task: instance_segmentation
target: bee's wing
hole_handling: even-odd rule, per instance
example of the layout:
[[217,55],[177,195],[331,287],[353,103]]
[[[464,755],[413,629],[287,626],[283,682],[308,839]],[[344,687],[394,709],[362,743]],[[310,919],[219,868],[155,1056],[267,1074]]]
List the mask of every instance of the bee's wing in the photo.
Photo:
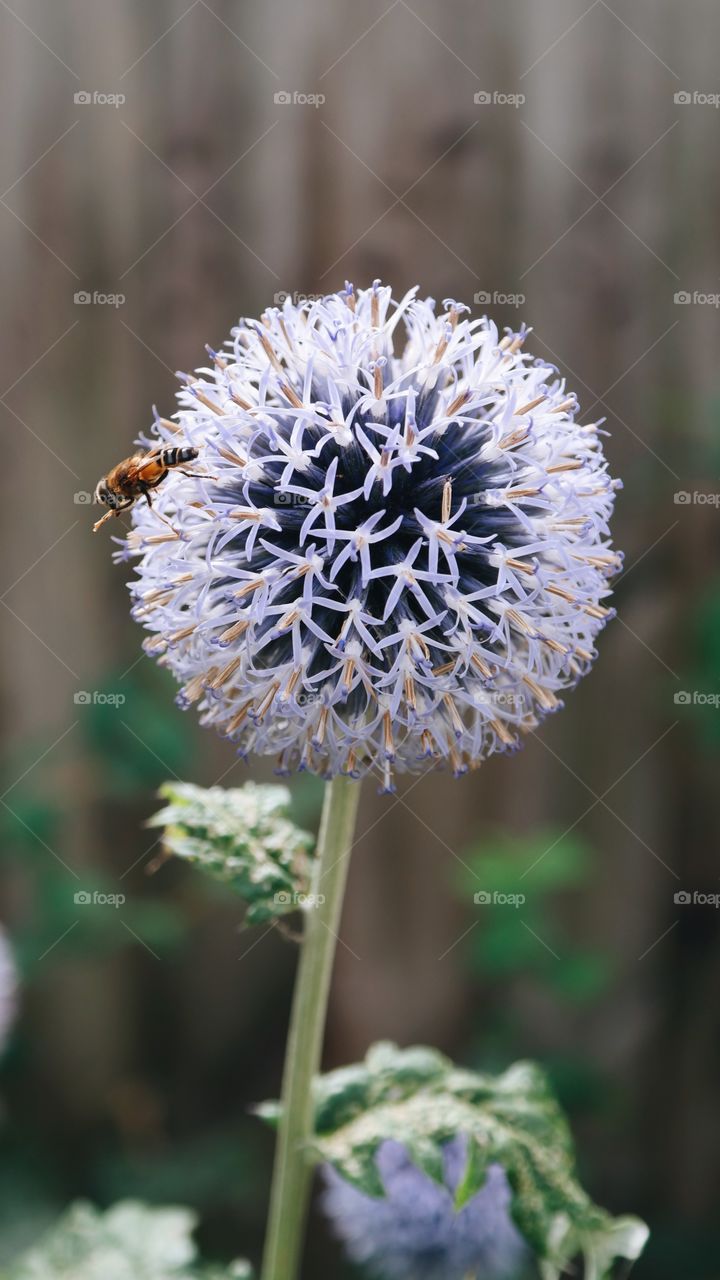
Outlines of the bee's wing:
[[134,465],[134,470],[139,473],[157,466],[161,451],[157,449],[145,455],[137,455],[131,460]]

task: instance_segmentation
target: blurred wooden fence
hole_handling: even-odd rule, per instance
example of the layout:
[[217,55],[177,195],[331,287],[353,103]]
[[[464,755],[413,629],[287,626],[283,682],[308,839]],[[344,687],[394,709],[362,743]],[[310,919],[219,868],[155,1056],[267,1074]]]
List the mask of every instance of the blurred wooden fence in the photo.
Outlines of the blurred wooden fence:
[[[718,289],[718,112],[674,101],[677,92],[716,89],[720,13],[712,0],[672,1],[497,0],[259,3],[111,0],[16,0],[0,9],[3,50],[0,239],[2,261],[3,576],[4,714],[8,786],[49,747],[32,774],[38,789],[57,789],[68,803],[52,845],[74,868],[117,867],[116,834],[77,730],[73,694],[136,660],[141,636],[127,618],[123,571],[110,568],[107,539],[90,537],[91,511],[73,502],[125,449],[156,404],[171,410],[175,369],[192,367],[240,313],[253,314],[282,289],[316,292],[381,276],[401,291],[415,280],[436,297],[525,294],[520,314],[536,328],[535,349],[565,370],[591,416],[607,415],[613,471],[626,480],[615,525],[629,571],[618,592],[619,617],[602,640],[598,668],[557,719],[514,760],[497,760],[460,785],[440,776],[404,785],[394,802],[369,794],[344,925],[328,1050],[333,1062],[359,1054],[371,1038],[432,1039],[452,1049],[481,1018],[451,945],[474,919],[454,906],[445,885],[472,837],[497,825],[517,831],[581,823],[602,864],[597,888],[571,927],[614,952],[620,975],[609,997],[592,1015],[549,1009],[525,992],[514,996],[531,1052],[560,1053],[579,1041],[629,1089],[627,1128],[596,1143],[611,1195],[636,1207],[640,1193],[691,1216],[708,1208],[717,1144],[705,1120],[719,1064],[709,1047],[720,953],[717,931],[678,919],[674,891],[716,879],[717,809],[711,772],[674,697],[691,662],[689,616],[717,560],[716,511],[675,505],[673,494],[703,486],[703,469],[716,457],[717,310],[673,304],[676,291]],[[89,972],[54,957],[52,973],[33,995],[34,1070],[61,1110],[98,1113],[117,1074],[142,1054],[135,1011],[142,970],[117,963]],[[188,1027],[203,1026],[213,1053],[277,984],[277,942],[269,937],[238,967],[231,935],[204,963],[220,1015],[213,1017],[200,982],[176,997]],[[226,748],[197,732],[197,776],[211,782],[229,762]],[[124,866],[145,847],[134,817],[122,830]],[[125,294],[121,306],[74,303],[81,291]],[[324,94],[320,108],[274,101],[283,92]],[[123,105],[75,102],[75,94],[125,94]],[[525,94],[522,106],[474,101],[487,94]],[[510,324],[519,310],[491,299],[490,310]]]

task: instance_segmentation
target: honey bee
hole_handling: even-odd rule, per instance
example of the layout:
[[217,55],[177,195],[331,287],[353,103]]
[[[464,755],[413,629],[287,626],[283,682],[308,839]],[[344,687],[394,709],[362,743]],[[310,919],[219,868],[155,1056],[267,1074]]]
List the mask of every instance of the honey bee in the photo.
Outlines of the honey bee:
[[[99,480],[94,493],[94,501],[103,503],[110,508],[93,526],[94,533],[110,518],[130,509],[143,496],[152,508],[151,490],[157,488],[167,476],[170,470],[179,469],[197,459],[199,450],[190,446],[155,448],[143,453],[139,452],[120,462],[105,476]],[[181,470],[183,475],[196,475],[200,473]]]

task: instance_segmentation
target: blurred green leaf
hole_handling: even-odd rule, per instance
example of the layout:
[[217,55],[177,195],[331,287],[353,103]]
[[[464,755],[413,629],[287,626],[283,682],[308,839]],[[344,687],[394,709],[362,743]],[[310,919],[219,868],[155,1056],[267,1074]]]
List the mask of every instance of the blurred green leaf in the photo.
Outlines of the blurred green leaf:
[[131,674],[107,673],[87,704],[77,705],[77,716],[90,754],[101,765],[105,792],[122,796],[147,788],[155,789],[168,773],[179,775],[189,766],[191,757],[192,724],[174,702],[176,686],[169,676],[151,664],[144,664]]
[[251,1280],[251,1271],[247,1263],[238,1261],[229,1268],[198,1268],[197,1250],[191,1234],[196,1224],[195,1214],[184,1208],[149,1208],[139,1202],[124,1201],[102,1213],[86,1202],[79,1202],[70,1208],[40,1242],[14,1263],[6,1274],[6,1280],[186,1280],[202,1276],[207,1280]]
[[585,952],[577,950],[561,962],[554,975],[554,985],[557,991],[577,1003],[589,1003],[599,998],[607,989],[613,977],[614,967],[611,957],[601,952]]
[[157,1150],[129,1151],[122,1146],[104,1157],[96,1174],[103,1200],[135,1198],[157,1203],[171,1202],[180,1198],[195,1208],[205,1210],[224,1203],[231,1203],[234,1217],[240,1202],[246,1210],[249,1204],[255,1204],[259,1212],[264,1213],[264,1205],[257,1175],[258,1163],[261,1159],[256,1128],[244,1113],[237,1125],[227,1121],[222,1132],[193,1135]]
[[[703,743],[713,748],[720,746],[720,701],[717,701],[720,688],[720,584],[715,584],[700,602],[690,622],[693,641],[693,662],[683,680],[684,690],[692,700],[688,705],[677,708],[682,715],[695,725]],[[705,701],[698,701],[698,697],[709,699]],[[676,685],[674,691],[678,697]]]
[[163,845],[168,852],[193,863],[240,894],[247,904],[247,921],[251,924],[265,923],[296,911],[307,897],[310,881],[312,837],[294,825],[288,816],[290,794],[286,787],[262,786],[250,782],[239,788],[225,789],[218,787],[206,789],[185,783],[165,783],[159,793],[170,803],[150,820],[148,826],[164,828]]
[[526,877],[532,876],[530,885],[534,892],[580,887],[586,883],[592,868],[592,856],[588,845],[574,834],[561,834],[551,829],[540,829],[523,836],[497,833],[469,852],[473,872],[481,878],[484,889],[501,891],[527,891]]
[[564,897],[588,885],[593,865],[590,847],[575,836],[542,829],[524,837],[497,835],[464,855],[465,868],[460,876],[460,887],[466,900],[474,901],[476,911],[480,913],[480,927],[470,933],[466,947],[473,967],[484,980],[528,975],[557,995],[580,1004],[599,998],[613,977],[613,959],[604,953],[577,944],[557,920],[562,917],[558,909]]
[[36,892],[36,910],[14,934],[13,943],[23,973],[28,980],[42,964],[46,953],[62,938],[64,955],[101,957],[141,942],[150,948],[165,953],[181,945],[188,935],[188,922],[181,907],[171,901],[133,898],[118,893],[118,883],[92,872],[85,881],[70,880],[66,873],[56,874],[48,870],[38,881]]
[[585,1257],[585,1280],[603,1280],[611,1274],[615,1257],[637,1258],[648,1236],[646,1225],[634,1218],[615,1219],[593,1204],[577,1182],[572,1141],[567,1122],[540,1067],[530,1062],[518,1062],[496,1077],[460,1069],[437,1051],[422,1047],[403,1050],[384,1042],[372,1047],[363,1063],[318,1077],[315,1088],[315,1134],[312,1145],[315,1158],[330,1162],[342,1177],[370,1196],[381,1197],[385,1192],[375,1158],[382,1143],[390,1139],[402,1144],[428,1176],[443,1183],[442,1145],[461,1134],[468,1139],[468,1163],[455,1196],[458,1210],[482,1188],[489,1164],[499,1163],[506,1172],[512,1191],[512,1217],[539,1260],[543,1280],[556,1280],[579,1253]]

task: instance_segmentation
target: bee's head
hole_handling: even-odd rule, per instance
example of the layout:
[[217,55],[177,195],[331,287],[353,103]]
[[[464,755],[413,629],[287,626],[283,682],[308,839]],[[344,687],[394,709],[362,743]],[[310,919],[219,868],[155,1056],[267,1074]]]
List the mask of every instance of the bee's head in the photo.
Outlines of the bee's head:
[[108,486],[104,477],[98,481],[94,492],[93,499],[94,503],[103,503],[112,509],[116,509],[117,503],[116,496]]

